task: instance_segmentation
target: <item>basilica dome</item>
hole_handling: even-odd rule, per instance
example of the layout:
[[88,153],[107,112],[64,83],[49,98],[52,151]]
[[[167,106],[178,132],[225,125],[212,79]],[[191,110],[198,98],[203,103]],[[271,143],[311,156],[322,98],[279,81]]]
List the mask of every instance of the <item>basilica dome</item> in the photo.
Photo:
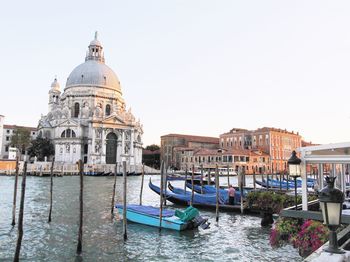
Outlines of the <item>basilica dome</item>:
[[66,88],[74,86],[93,86],[104,87],[116,90],[116,91],[121,92],[120,83],[116,75],[110,67],[101,62],[93,60],[87,60],[86,62],[81,64],[74,69],[69,76],[66,84]]
[[103,52],[102,51],[103,47],[97,39],[97,33],[94,40],[90,42],[89,49],[85,58],[85,62],[77,66],[70,74],[67,80],[66,84],[66,88],[77,86],[93,86],[106,88],[114,90],[121,93],[120,83],[118,78],[112,69],[105,64]]

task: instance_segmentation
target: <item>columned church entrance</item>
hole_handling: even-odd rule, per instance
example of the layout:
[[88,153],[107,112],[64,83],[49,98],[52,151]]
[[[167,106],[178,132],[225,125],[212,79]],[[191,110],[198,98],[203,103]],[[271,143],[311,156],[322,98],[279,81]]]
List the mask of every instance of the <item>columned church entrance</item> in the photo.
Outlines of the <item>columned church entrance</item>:
[[109,133],[106,138],[106,164],[114,164],[116,163],[117,147],[117,138],[116,134],[112,133]]

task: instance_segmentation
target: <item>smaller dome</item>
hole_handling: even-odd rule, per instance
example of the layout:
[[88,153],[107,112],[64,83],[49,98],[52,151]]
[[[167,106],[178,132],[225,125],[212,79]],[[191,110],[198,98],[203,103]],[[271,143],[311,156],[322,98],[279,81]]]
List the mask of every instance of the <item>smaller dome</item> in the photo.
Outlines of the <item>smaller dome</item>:
[[96,39],[95,39],[90,42],[90,46],[100,46],[101,47],[102,46],[100,42]]
[[60,91],[60,86],[57,80],[57,78],[55,78],[51,85],[51,90],[56,91]]

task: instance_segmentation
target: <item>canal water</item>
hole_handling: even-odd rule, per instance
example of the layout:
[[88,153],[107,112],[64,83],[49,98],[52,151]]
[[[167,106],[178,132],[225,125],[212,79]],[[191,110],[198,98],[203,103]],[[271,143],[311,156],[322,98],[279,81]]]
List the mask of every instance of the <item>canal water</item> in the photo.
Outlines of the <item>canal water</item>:
[[[83,252],[81,257],[76,257],[76,251],[79,215],[79,177],[54,177],[54,184],[52,222],[47,224],[49,205],[49,192],[50,178],[44,177],[27,177],[27,181],[24,216],[24,234],[21,252],[21,260],[28,261],[302,261],[298,254],[297,250],[290,246],[274,249],[269,246],[269,229],[261,228],[259,217],[229,213],[220,213],[219,223],[215,223],[215,212],[201,210],[202,215],[209,218],[211,224],[210,229],[205,230],[199,229],[193,231],[177,232],[166,230],[159,232],[157,228],[130,223],[128,223],[128,240],[124,242],[122,234],[122,221],[117,217],[112,219],[110,214],[111,200],[113,185],[113,177],[84,177],[84,209]],[[12,204],[14,177],[0,176],[0,261],[12,261],[14,257],[17,234],[17,227],[11,228],[12,214]],[[128,203],[139,203],[141,177],[128,177]],[[159,184],[159,176],[152,176],[145,175],[143,204],[159,205],[159,197],[148,188],[148,181],[150,177],[155,184]],[[116,202],[122,202],[122,177],[117,177]],[[21,177],[18,185],[17,210],[19,205],[21,182]],[[174,181],[175,186],[184,186],[182,181]],[[180,208],[168,203],[169,208]]]

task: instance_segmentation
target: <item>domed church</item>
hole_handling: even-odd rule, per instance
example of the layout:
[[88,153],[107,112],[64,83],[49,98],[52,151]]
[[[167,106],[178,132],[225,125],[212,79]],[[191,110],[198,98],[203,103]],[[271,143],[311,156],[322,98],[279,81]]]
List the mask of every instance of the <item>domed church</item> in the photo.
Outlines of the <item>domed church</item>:
[[57,79],[54,80],[49,91],[48,114],[41,117],[38,127],[39,136],[51,138],[55,146],[55,161],[67,164],[75,164],[80,158],[88,165],[113,165],[121,163],[123,156],[127,156],[128,171],[132,172],[140,169],[142,161],[142,136],[143,132],[141,122],[136,120],[130,109],[126,110],[119,79],[112,69],[106,65],[102,46],[97,37],[96,31],[94,40],[90,42],[84,63],[80,64],[72,71],[67,79],[66,85],[62,93]]

